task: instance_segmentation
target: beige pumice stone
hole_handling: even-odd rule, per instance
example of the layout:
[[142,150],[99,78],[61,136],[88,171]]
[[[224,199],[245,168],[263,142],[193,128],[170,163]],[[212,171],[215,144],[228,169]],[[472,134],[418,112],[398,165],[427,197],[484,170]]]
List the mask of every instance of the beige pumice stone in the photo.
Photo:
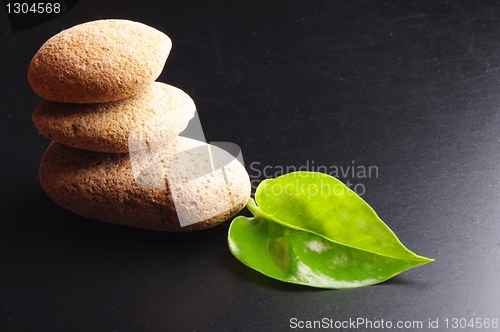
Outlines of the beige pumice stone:
[[[35,108],[32,118],[36,128],[45,136],[51,140],[76,148],[102,152],[121,153],[144,148],[168,141],[179,135],[186,127],[188,123],[195,113],[196,107],[192,99],[183,91],[173,86],[158,82],[155,82],[141,92],[131,97],[112,102],[88,104],[60,103],[44,101]],[[143,144],[128,144],[133,135],[138,136],[135,142]]]
[[35,92],[45,99],[57,102],[80,103],[96,103],[113,101],[128,97],[138,93],[156,80],[162,71],[172,46],[170,38],[158,30],[144,24],[127,20],[115,19],[107,19],[88,22],[74,26],[55,35],[45,42],[34,56],[29,66],[28,73],[28,81]]
[[85,217],[112,223],[147,229],[167,231],[192,231],[212,227],[232,217],[244,208],[250,196],[251,188],[249,176],[243,165],[226,151],[203,142],[179,136],[168,143],[132,153],[104,153],[72,148],[56,142],[51,143],[42,159],[39,172],[41,185],[51,199],[61,206]]

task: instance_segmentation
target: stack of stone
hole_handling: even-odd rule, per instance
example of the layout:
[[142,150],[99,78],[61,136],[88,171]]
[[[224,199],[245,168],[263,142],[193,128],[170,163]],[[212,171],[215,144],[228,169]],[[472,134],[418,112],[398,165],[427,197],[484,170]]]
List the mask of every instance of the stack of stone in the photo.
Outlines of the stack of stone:
[[170,38],[156,29],[140,23],[124,20],[99,20],[78,25],[63,31],[49,39],[34,56],[28,70],[28,80],[34,91],[46,100],[34,109],[33,120],[37,129],[52,141],[42,159],[39,172],[42,187],[51,199],[63,207],[83,216],[102,221],[148,229],[172,231],[188,231],[212,227],[232,217],[246,205],[250,195],[250,181],[244,166],[226,151],[201,141],[179,136],[196,112],[195,104],[187,94],[178,88],[155,81],[162,71],[171,48]]

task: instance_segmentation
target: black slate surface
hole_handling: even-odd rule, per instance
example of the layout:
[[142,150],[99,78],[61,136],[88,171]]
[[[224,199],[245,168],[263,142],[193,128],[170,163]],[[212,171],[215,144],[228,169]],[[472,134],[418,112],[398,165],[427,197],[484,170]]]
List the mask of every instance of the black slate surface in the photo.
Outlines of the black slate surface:
[[[274,1],[81,1],[68,13],[42,25],[13,34],[5,12],[0,13],[1,77],[0,147],[1,151],[0,292],[0,331],[278,331],[303,330],[294,321],[350,322],[363,319],[380,324],[421,321],[423,331],[438,319],[439,330],[452,330],[453,318],[472,320],[499,319],[500,197],[500,3],[493,1]],[[172,52],[159,80],[182,88],[195,100],[207,140],[235,142],[242,148],[245,164],[254,183],[288,168],[316,168],[377,167],[371,178],[339,173],[340,179],[353,185],[408,248],[422,255],[435,258],[436,262],[406,272],[384,283],[369,287],[338,291],[313,289],[274,281],[246,267],[231,255],[225,242],[230,221],[212,229],[190,234],[159,233],[107,224],[79,217],[55,205],[39,186],[37,171],[42,154],[49,143],[32,125],[31,112],[41,100],[30,88],[25,75],[30,60],[43,42],[61,30],[83,22],[102,18],[125,18],[149,24],[168,34],[173,42]],[[371,330],[365,325],[332,328],[338,331]]]

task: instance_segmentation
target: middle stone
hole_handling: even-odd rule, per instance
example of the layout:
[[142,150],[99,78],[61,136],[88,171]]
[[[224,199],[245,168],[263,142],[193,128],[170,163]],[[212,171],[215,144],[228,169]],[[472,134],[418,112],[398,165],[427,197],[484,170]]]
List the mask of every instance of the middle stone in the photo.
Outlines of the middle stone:
[[160,82],[155,82],[138,94],[128,98],[112,102],[91,104],[57,103],[49,101],[44,101],[36,107],[33,113],[33,121],[36,127],[43,135],[52,140],[72,147],[100,152],[117,153],[130,152],[129,135],[140,132],[143,145],[137,145],[137,149],[142,146],[147,147],[166,142],[176,137],[186,128],[188,123],[195,113],[196,107],[190,96],[180,89]]

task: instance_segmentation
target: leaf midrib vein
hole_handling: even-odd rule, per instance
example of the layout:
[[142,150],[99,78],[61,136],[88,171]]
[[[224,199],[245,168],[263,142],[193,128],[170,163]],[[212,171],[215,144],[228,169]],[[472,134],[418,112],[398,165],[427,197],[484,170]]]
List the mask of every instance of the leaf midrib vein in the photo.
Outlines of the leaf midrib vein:
[[256,216],[262,217],[272,222],[274,222],[286,227],[296,230],[317,235],[331,242],[347,247],[352,248],[373,254],[384,257],[386,257],[400,260],[417,261],[419,262],[427,258],[414,254],[418,258],[405,258],[397,257],[389,255],[371,251],[366,249],[360,248],[343,243],[336,241],[316,232],[302,228],[298,226],[288,224],[277,218],[273,215],[268,214],[264,211],[254,202],[254,205],[248,204],[247,206],[250,211]]

